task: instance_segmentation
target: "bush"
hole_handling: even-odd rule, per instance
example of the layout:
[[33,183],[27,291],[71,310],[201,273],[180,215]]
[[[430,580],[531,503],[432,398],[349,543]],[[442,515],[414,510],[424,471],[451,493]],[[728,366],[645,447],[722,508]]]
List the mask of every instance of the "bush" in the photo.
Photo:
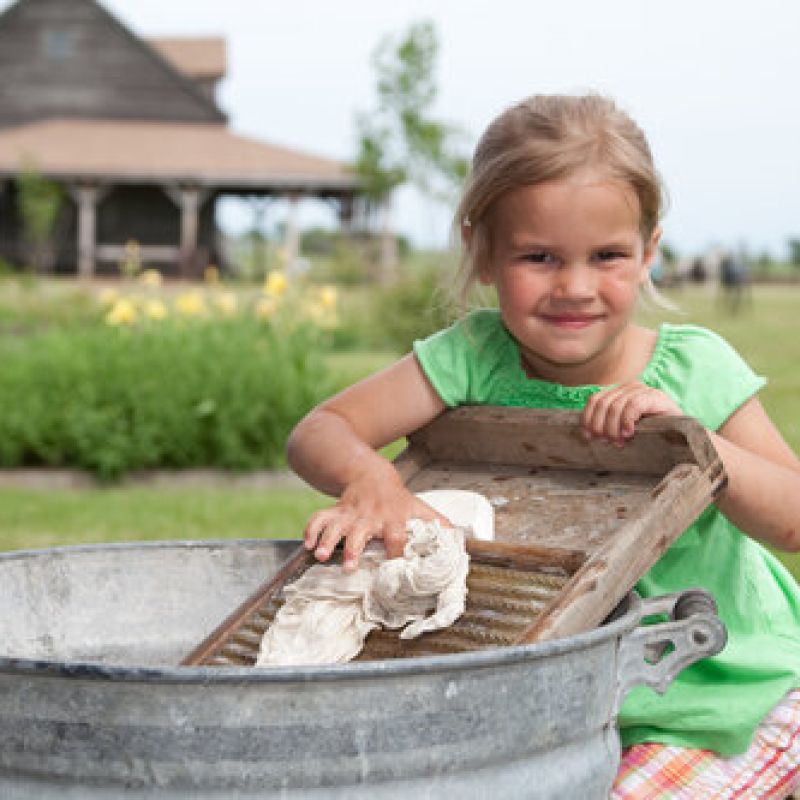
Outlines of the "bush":
[[16,274],[16,271],[14,267],[11,262],[0,256],[0,280],[8,278]]
[[443,284],[450,272],[433,264],[425,264],[411,271],[392,285],[376,290],[374,309],[374,328],[377,346],[403,352],[409,351],[415,339],[424,337],[449,325],[459,314],[458,304]]
[[27,334],[52,328],[96,326],[98,314],[97,304],[89,290],[68,282],[44,281],[28,273],[18,273],[2,281],[0,295],[0,335],[12,334],[17,335]]
[[110,479],[132,469],[210,466],[235,469],[270,467],[282,464],[285,439],[292,427],[307,410],[328,394],[329,384],[313,329],[299,327],[288,333],[270,324],[247,317],[227,320],[168,321],[152,326],[119,329],[102,326],[80,330],[56,330],[25,337],[6,337],[0,341],[0,409],[0,462],[3,466],[40,465],[80,467]]

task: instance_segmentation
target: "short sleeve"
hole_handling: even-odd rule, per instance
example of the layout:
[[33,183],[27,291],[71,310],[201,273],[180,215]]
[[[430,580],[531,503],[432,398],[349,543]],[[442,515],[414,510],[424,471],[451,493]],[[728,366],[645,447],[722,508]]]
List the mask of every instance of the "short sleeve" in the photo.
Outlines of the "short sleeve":
[[481,310],[472,312],[448,328],[438,332],[425,339],[414,341],[413,351],[424,373],[443,402],[450,407],[466,403],[483,402],[484,385],[489,379],[489,373],[501,360],[499,351],[508,346],[508,335],[503,327],[497,312],[490,310]]
[[672,396],[687,414],[697,419],[710,430],[718,430],[731,415],[766,384],[766,379],[756,374],[733,347],[717,334],[704,328],[687,325],[665,325],[662,330],[662,342],[652,370],[658,386]]

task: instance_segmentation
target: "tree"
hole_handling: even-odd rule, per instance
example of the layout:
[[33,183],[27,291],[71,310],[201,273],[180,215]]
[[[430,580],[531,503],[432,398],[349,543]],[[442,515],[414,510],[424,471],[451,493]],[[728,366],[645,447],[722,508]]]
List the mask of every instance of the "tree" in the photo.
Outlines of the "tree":
[[366,196],[373,204],[382,206],[384,212],[382,231],[382,265],[385,271],[393,266],[395,255],[390,219],[390,200],[393,191],[408,181],[430,196],[440,199],[452,199],[454,188],[460,184],[467,172],[467,160],[458,153],[454,142],[460,135],[458,129],[429,116],[437,94],[434,75],[438,46],[435,28],[430,21],[414,23],[400,38],[389,36],[382,40],[372,58],[377,78],[377,107],[372,113],[359,115],[357,122],[359,137],[359,151],[354,166],[362,181]]
[[59,185],[43,177],[34,165],[29,164],[21,172],[17,179],[18,197],[18,208],[22,224],[23,232],[28,250],[28,264],[37,272],[44,272],[51,268],[54,256],[52,239],[63,204],[63,191]]
[[666,265],[672,266],[676,265],[679,260],[679,255],[675,247],[669,241],[662,241],[659,249],[663,260]]
[[800,238],[791,238],[788,240],[789,260],[793,266],[800,268]]

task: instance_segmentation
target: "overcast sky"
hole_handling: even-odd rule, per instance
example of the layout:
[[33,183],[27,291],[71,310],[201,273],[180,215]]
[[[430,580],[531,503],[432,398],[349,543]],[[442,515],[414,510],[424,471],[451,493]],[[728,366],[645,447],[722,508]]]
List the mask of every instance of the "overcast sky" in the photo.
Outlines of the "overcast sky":
[[[512,102],[534,92],[597,90],[611,95],[637,119],[648,135],[672,201],[665,220],[665,238],[685,253],[715,244],[736,245],[745,241],[756,254],[766,248],[783,257],[787,236],[800,236],[800,56],[800,4],[794,0],[671,0],[665,4],[635,0],[396,0],[224,0],[101,0],[108,9],[140,35],[223,35],[228,43],[229,69],[219,97],[235,131],[335,158],[350,159],[355,153],[354,115],[374,105],[371,53],[384,34],[402,32],[413,20],[432,19],[440,39],[437,116],[466,129],[468,149],[493,116]],[[424,243],[444,243],[448,215],[405,193],[398,216],[399,227]]]

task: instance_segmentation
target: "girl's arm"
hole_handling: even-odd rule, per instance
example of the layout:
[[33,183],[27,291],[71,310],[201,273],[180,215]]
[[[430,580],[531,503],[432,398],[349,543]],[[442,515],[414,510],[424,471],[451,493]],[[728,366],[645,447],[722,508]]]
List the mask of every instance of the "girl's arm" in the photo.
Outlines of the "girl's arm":
[[313,514],[306,528],[304,542],[322,562],[327,560],[338,542],[345,538],[345,568],[354,568],[367,540],[383,537],[389,557],[400,555],[405,541],[405,523],[408,518],[444,519],[407,490],[393,465],[375,451],[430,421],[445,409],[445,405],[426,378],[413,354],[409,354],[393,365],[343,391],[311,411],[293,430],[287,443],[289,465],[304,479],[319,490],[340,497],[334,507]]
[[[757,398],[752,397],[730,416],[717,432],[709,433],[728,475],[728,485],[716,502],[719,509],[739,528],[752,537],[781,550],[800,551],[800,462],[773,424]],[[600,437],[620,446],[634,434],[634,425],[641,417],[657,415],[679,415],[684,412],[666,394],[634,381],[591,396],[582,416],[582,422],[586,435]]]
[[728,485],[716,502],[721,511],[738,527],[754,538],[781,550],[795,552],[800,551],[800,462],[773,424],[757,398],[751,398],[724,423],[716,434],[711,434],[713,442],[724,464],[728,478]]

